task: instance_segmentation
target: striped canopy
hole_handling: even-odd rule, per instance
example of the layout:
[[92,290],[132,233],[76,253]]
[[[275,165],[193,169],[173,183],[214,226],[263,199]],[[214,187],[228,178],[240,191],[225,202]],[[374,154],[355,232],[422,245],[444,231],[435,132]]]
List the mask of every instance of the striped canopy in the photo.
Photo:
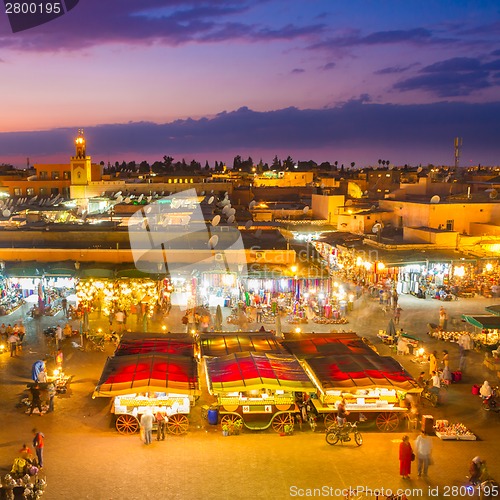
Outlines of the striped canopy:
[[329,390],[384,388],[408,391],[419,388],[412,377],[394,358],[386,356],[379,356],[374,353],[370,355],[346,355],[313,357],[306,359],[304,363],[314,376],[323,392]]
[[213,393],[217,394],[265,389],[274,390],[282,390],[289,392],[314,391],[314,386],[297,359],[289,356],[260,353],[250,353],[235,353],[227,356],[205,359],[208,380]]
[[192,357],[194,356],[194,342],[192,337],[165,337],[167,336],[148,338],[135,338],[125,335],[122,339],[115,352],[115,356],[120,356],[136,354],[146,354],[155,352]]
[[110,397],[135,393],[154,392],[193,395],[201,395],[196,362],[194,358],[163,353],[142,354],[115,356],[107,359],[100,379],[93,393],[93,397]]
[[362,339],[355,335],[328,335],[324,336],[318,335],[314,335],[308,338],[297,340],[288,340],[282,341],[282,345],[292,354],[301,359],[314,356],[361,354],[369,355],[374,352]]
[[202,334],[200,338],[200,347],[202,356],[224,356],[235,353],[248,352],[267,352],[277,354],[286,354],[286,352],[281,346],[273,335],[267,334],[240,334],[214,334],[212,335]]

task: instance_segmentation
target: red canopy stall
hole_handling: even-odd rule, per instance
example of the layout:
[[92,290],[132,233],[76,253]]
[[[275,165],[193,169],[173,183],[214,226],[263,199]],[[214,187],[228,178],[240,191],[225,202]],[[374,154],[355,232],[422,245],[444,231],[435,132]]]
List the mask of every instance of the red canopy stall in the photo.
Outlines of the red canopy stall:
[[378,428],[387,431],[395,431],[399,424],[399,414],[404,414],[409,409],[405,406],[400,406],[400,402],[404,400],[407,393],[419,393],[421,390],[411,376],[394,358],[379,356],[373,352],[366,354],[348,354],[310,357],[301,361],[316,386],[318,391],[318,398],[313,400],[316,410],[325,417],[325,424],[330,425],[334,420],[334,415],[337,411],[336,403],[344,399],[347,409],[360,422],[367,420],[369,415],[376,415],[375,420]]
[[99,381],[93,393],[93,397],[114,397],[112,411],[116,416],[116,427],[119,432],[127,434],[136,432],[139,428],[139,416],[147,411],[160,411],[168,417],[167,428],[172,434],[181,434],[187,431],[189,424],[187,416],[194,401],[201,394],[196,361],[192,356],[182,356],[161,352],[151,352],[144,354],[123,354],[108,358]]
[[278,432],[284,432],[285,426],[293,424],[293,414],[297,411],[295,403],[295,392],[309,392],[314,391],[315,387],[296,358],[289,356],[264,353],[245,352],[232,354],[227,356],[212,358],[205,358],[207,381],[209,392],[217,395],[222,424],[227,423],[242,422],[248,429],[265,429],[272,425],[273,429]]

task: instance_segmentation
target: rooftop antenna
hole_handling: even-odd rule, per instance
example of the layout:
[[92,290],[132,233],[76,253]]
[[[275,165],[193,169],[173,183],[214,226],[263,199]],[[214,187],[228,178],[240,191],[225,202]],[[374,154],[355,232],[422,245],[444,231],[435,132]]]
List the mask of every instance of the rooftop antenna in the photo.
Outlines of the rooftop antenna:
[[454,140],[454,157],[455,169],[458,169],[459,165],[461,146],[462,148],[462,138],[457,136]]

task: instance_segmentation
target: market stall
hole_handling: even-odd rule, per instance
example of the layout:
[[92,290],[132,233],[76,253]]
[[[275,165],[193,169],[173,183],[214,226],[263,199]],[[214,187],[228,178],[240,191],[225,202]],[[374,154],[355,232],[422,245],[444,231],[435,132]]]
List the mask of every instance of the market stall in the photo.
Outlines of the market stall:
[[295,402],[295,393],[313,392],[315,387],[296,358],[286,355],[279,355],[264,353],[246,352],[220,357],[204,358],[209,393],[217,396],[221,423],[227,425],[243,424],[247,428],[253,430],[262,430],[271,427],[277,432],[284,432],[286,426],[292,426],[294,419],[293,415],[298,411]]
[[421,390],[411,376],[394,358],[379,356],[373,352],[368,354],[347,354],[309,357],[301,361],[317,388],[317,398],[312,400],[318,414],[323,417],[326,426],[331,425],[335,420],[338,403],[344,399],[346,409],[351,413],[350,420],[361,422],[374,420],[379,430],[388,431],[395,431],[399,426],[400,418],[405,416],[408,410],[404,403],[407,393],[420,393]]
[[491,349],[497,347],[500,341],[500,316],[493,315],[491,316],[472,316],[463,314],[462,317],[465,321],[480,331],[476,331],[472,336],[475,343],[477,343],[482,347]]
[[167,430],[173,434],[182,434],[188,431],[189,423],[188,416],[191,408],[201,393],[198,380],[197,363],[193,357],[175,355],[167,353],[150,351],[152,352],[116,356],[108,358],[98,383],[93,393],[93,397],[114,397],[111,411],[115,416],[115,426],[119,433],[128,434],[138,432],[140,416],[148,410],[160,411],[168,417]]

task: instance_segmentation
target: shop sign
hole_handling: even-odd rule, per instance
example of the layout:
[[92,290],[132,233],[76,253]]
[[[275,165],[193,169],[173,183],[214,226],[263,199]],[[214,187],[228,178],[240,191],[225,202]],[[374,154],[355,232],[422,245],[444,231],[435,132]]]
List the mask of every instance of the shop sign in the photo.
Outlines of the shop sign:
[[242,405],[242,412],[245,413],[272,413],[272,405],[251,405],[253,406],[248,405],[244,405],[243,407]]

